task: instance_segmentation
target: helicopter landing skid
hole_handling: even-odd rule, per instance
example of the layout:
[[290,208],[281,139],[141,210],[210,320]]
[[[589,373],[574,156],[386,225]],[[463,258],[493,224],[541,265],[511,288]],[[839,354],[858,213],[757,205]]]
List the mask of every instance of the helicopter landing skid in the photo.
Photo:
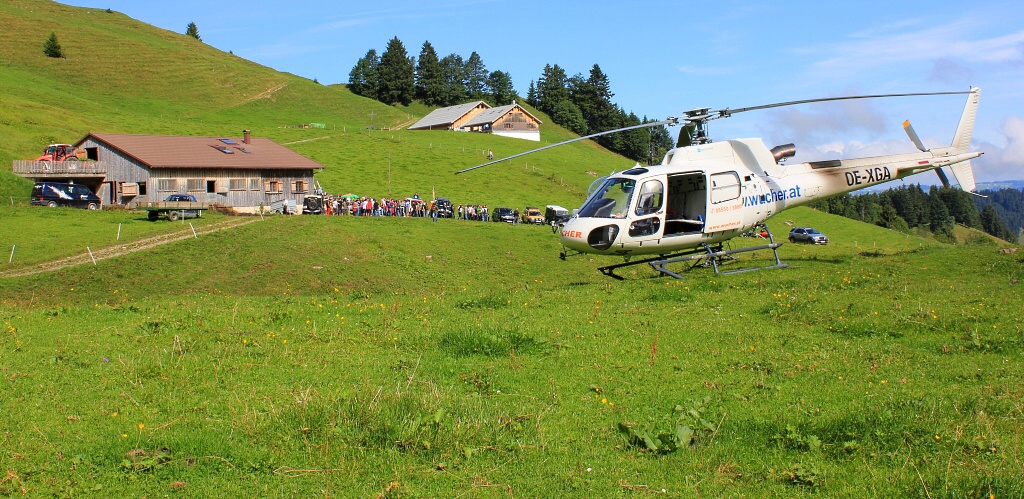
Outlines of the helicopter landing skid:
[[[784,268],[789,266],[781,262],[777,250],[784,243],[776,243],[770,231],[763,224],[755,227],[763,228],[768,235],[769,244],[755,246],[731,250],[723,250],[721,243],[711,246],[705,243],[702,247],[683,252],[616,264],[598,268],[604,275],[620,280],[625,279],[613,272],[618,268],[647,263],[662,275],[667,275],[681,280],[685,277],[666,268],[666,265],[686,261],[696,261],[690,268],[712,266],[716,274],[732,274],[759,270],[763,268]],[[775,259],[775,264],[765,267],[753,267],[723,272],[719,270],[719,264],[737,259],[733,255],[740,253],[762,250],[772,249]]]

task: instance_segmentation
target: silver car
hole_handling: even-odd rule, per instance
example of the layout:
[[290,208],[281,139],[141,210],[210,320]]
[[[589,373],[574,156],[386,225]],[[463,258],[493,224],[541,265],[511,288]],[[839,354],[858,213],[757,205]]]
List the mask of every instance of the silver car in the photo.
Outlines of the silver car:
[[788,237],[790,242],[794,243],[799,242],[824,245],[829,243],[828,237],[813,228],[807,227],[796,227],[791,230]]

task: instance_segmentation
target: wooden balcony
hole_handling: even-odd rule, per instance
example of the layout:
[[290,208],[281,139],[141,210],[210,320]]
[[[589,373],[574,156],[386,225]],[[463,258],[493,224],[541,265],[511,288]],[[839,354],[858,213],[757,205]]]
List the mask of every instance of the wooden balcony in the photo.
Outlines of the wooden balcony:
[[53,178],[104,178],[108,172],[106,162],[84,161],[42,162],[27,160],[14,160],[12,166],[12,172],[19,176],[38,179]]

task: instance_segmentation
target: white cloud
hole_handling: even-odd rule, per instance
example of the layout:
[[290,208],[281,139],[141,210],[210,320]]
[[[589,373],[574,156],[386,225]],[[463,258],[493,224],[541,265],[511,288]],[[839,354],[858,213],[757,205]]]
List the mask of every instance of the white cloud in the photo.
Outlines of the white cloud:
[[1019,180],[1024,179],[1024,119],[1017,116],[1011,116],[1003,122],[1001,132],[1006,139],[1006,145],[1001,147],[995,144],[984,142],[977,144],[977,148],[986,154],[973,161],[976,177],[981,181],[1012,180]]
[[990,38],[978,37],[979,28],[969,21],[959,22],[912,31],[907,30],[903,27],[892,26],[887,29],[855,34],[847,41],[823,47],[830,55],[812,65],[812,72],[831,76],[855,74],[875,68],[918,62],[962,60],[976,62],[1017,65],[1024,61],[1024,29]]

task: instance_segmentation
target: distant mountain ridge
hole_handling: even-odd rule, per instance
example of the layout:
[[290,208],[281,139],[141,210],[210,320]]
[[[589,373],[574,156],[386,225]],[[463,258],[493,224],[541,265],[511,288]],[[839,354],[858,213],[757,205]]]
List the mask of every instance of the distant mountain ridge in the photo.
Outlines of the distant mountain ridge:
[[1011,189],[1015,189],[1019,190],[1024,189],[1024,180],[1002,180],[1004,181],[981,182],[977,183],[977,190],[988,190]]

